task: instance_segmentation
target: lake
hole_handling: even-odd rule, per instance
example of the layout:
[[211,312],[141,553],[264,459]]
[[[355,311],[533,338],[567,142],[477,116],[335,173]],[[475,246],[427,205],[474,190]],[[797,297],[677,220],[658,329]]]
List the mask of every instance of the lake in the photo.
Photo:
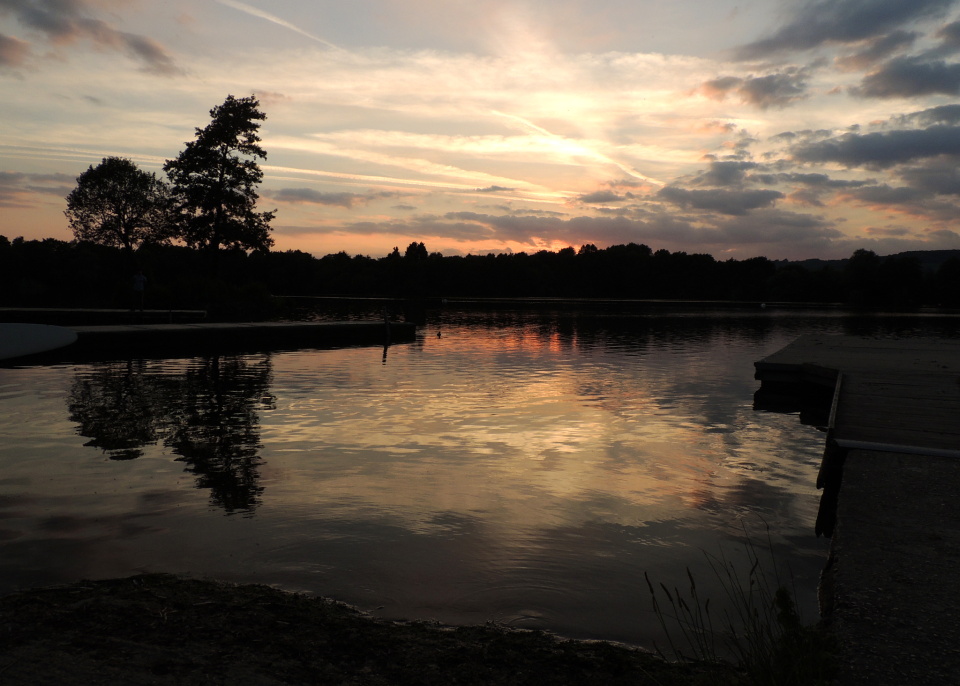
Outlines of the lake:
[[113,360],[89,364],[0,368],[0,592],[82,579],[160,572],[265,584],[332,597],[380,616],[466,624],[494,621],[516,627],[548,629],[569,637],[615,640],[648,646],[661,638],[644,578],[687,588],[689,568],[702,595],[722,597],[709,557],[741,570],[749,566],[744,540],[775,557],[765,570],[790,579],[806,621],[817,620],[816,589],[830,542],[813,535],[819,496],[814,484],[825,436],[795,415],[754,410],[753,363],[807,332],[960,337],[956,317],[851,317],[835,311],[665,310],[625,305],[604,310],[452,308],[430,313],[415,342],[380,348],[275,351],[183,359]]

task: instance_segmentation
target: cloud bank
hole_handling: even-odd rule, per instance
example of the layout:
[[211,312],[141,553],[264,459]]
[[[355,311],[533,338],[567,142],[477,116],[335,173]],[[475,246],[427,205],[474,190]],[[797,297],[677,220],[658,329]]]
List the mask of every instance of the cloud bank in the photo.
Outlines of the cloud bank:
[[[82,41],[88,41],[100,49],[116,51],[126,54],[140,62],[144,70],[158,74],[170,75],[181,73],[171,55],[159,43],[148,36],[122,31],[97,16],[95,5],[84,0],[3,0],[0,4],[0,14],[13,16],[21,26],[51,47],[64,47]],[[31,51],[28,42],[4,35],[0,41],[0,61],[7,66],[18,66],[23,64]]]

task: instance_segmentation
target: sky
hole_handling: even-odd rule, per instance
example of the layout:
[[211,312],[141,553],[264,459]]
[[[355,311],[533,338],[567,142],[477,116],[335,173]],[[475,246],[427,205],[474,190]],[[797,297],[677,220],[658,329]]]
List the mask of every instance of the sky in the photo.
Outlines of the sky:
[[600,248],[630,242],[724,259],[763,256],[773,259],[842,258],[863,247],[883,255],[909,250],[960,249],[960,0],[310,0],[0,0],[0,234],[8,237],[73,239],[62,210],[79,174],[108,156],[122,156],[162,178],[163,161],[175,158],[227,95],[257,97],[267,118],[260,131],[266,158],[259,210],[277,210],[272,224],[275,249],[382,256],[415,240],[444,255],[552,250],[591,243]]

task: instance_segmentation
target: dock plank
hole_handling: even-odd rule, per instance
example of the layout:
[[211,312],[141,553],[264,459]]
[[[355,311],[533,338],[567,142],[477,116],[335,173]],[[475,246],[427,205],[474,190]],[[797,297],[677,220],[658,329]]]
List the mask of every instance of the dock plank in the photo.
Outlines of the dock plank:
[[864,423],[881,424],[892,423],[896,425],[905,424],[914,426],[919,425],[941,426],[946,433],[951,433],[956,424],[956,420],[960,415],[960,402],[940,400],[936,407],[929,407],[928,399],[914,398],[909,401],[897,402],[888,398],[878,398],[874,396],[859,396],[845,395],[840,424],[848,421]]
[[824,621],[839,638],[840,662],[837,683],[847,686],[919,686],[960,683],[960,599],[955,589],[960,561],[960,518],[956,504],[956,487],[960,480],[960,460],[930,457],[919,460],[915,455],[855,450],[848,455],[838,513],[838,524],[832,547],[830,568],[824,573],[824,581],[832,590]]
[[944,418],[942,414],[926,417],[916,413],[907,415],[895,414],[882,414],[852,411],[839,414],[835,431],[836,436],[845,435],[855,430],[871,430],[879,434],[887,432],[892,435],[908,431],[920,432],[926,434],[942,434],[945,440],[954,440],[958,433],[957,428],[944,425]]

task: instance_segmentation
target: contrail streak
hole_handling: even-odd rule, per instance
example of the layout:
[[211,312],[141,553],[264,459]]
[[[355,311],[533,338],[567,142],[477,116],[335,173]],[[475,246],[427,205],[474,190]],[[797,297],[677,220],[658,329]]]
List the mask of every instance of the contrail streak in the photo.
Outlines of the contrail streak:
[[[652,177],[645,175],[630,167],[596,150],[576,144],[581,149],[583,153],[588,154],[598,160],[615,166],[628,175],[646,182],[660,186],[665,186],[665,183]],[[495,115],[510,119],[549,138],[560,141],[565,141],[566,139],[543,128],[526,119],[519,116],[494,110],[490,111]]]
[[256,17],[261,18],[293,31],[310,39],[323,44],[333,49],[342,51],[343,49],[331,42],[310,33],[293,24],[265,11],[237,0],[216,0],[221,4]]

